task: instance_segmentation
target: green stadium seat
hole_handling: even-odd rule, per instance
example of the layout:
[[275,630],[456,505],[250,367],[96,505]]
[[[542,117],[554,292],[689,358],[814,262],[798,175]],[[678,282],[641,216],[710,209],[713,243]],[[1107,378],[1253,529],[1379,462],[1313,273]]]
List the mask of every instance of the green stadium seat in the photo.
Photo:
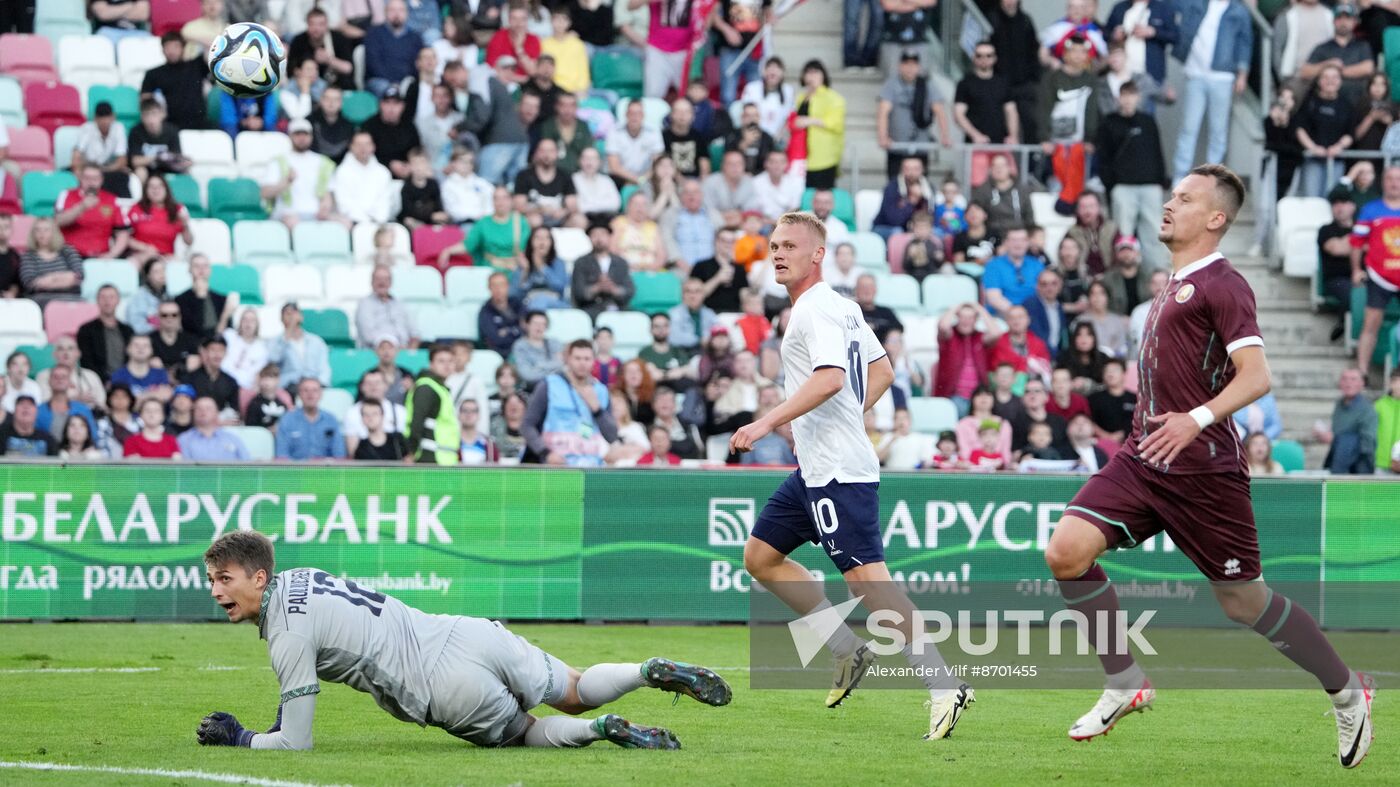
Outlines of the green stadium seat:
[[31,376],[36,375],[40,372],[53,367],[54,361],[53,346],[49,344],[40,346],[30,345],[21,345],[15,349],[29,357],[31,368]]
[[[1371,362],[1374,364],[1383,365],[1390,349],[1390,337],[1400,322],[1400,301],[1391,299],[1385,314]],[[1366,288],[1353,286],[1348,319],[1350,330],[1350,338],[1353,343],[1360,337],[1364,319]]]
[[634,184],[630,184],[623,187],[620,192],[620,203],[623,209],[625,213],[627,203],[631,196],[639,191],[639,187]]
[[681,281],[677,276],[669,272],[639,272],[632,275],[637,290],[630,304],[631,309],[652,314],[666,311],[681,302]]
[[378,364],[378,359],[374,350],[360,349],[332,349],[329,354],[332,386],[355,392],[360,378],[364,373]]
[[329,309],[307,309],[303,311],[304,321],[304,329],[308,332],[320,337],[330,348],[354,348],[354,343],[348,317],[342,309],[333,308]]
[[238,291],[242,305],[263,305],[260,277],[257,269],[248,265],[236,264],[227,266],[214,264],[211,268],[210,288],[225,295]]
[[207,213],[198,182],[188,174],[172,173],[164,176],[172,195],[177,202],[185,207],[191,218],[207,218]]
[[919,281],[907,274],[886,274],[876,274],[877,284],[877,303],[896,310],[906,309],[919,310],[923,308]]
[[642,96],[644,68],[642,60],[638,55],[628,52],[613,51],[599,53],[593,57],[590,64],[594,88],[613,90],[623,97],[638,98]]
[[65,190],[77,187],[77,179],[72,173],[67,171],[47,172],[27,172],[22,179],[23,208],[25,214],[38,217],[52,217],[55,212],[55,201]]
[[[855,208],[854,199],[849,191],[836,187],[833,191],[834,204],[833,215],[844,223],[852,231],[856,230]],[[801,204],[801,210],[810,210],[816,189],[808,188],[804,192]]]
[[267,216],[258,185],[255,181],[245,178],[211,178],[208,184],[208,211],[211,217],[218,219],[232,227],[236,222],[243,220],[266,220]]
[[[855,251],[857,265],[861,267],[879,271],[888,271],[887,253],[885,240],[879,234],[868,232],[854,232],[851,236],[851,242]],[[830,253],[834,254],[834,248]]]
[[1382,46],[1385,57],[1385,70],[1390,77],[1391,85],[1392,100],[1400,101],[1400,27],[1392,26],[1385,30]]
[[358,126],[377,114],[379,110],[379,102],[373,93],[359,90],[346,92],[344,95],[342,113],[352,125]]
[[415,377],[420,371],[428,366],[429,360],[429,354],[427,349],[410,350],[406,349],[399,351],[396,360],[397,365],[411,372]]
[[92,85],[88,91],[88,115],[91,120],[95,108],[99,102],[106,101],[112,106],[117,119],[128,129],[132,129],[139,121],[139,92],[134,88],[122,85]]
[[1305,452],[1302,444],[1293,440],[1283,439],[1272,443],[1272,458],[1280,464],[1287,473],[1299,472],[1305,469]]
[[222,109],[221,103],[224,92],[219,89],[210,89],[206,97],[206,116],[211,128],[219,128],[219,123],[221,119]]

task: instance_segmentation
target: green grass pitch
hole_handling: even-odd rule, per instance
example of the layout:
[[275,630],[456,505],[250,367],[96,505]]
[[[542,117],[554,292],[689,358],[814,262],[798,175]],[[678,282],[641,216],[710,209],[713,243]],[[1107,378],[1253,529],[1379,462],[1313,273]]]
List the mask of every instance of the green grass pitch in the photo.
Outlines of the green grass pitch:
[[[627,751],[602,742],[583,750],[479,750],[440,731],[397,722],[353,689],[326,684],[318,702],[314,751],[296,753],[200,748],[193,731],[207,711],[228,710],[253,729],[266,728],[275,714],[277,684],[252,625],[17,624],[0,626],[0,763],[28,762],[208,773],[316,784],[399,785],[665,784],[758,785],[799,783],[1009,785],[1063,782],[1140,784],[1398,784],[1400,756],[1391,744],[1400,714],[1390,710],[1383,677],[1377,707],[1378,738],[1367,761],[1356,771],[1344,772],[1337,764],[1334,725],[1320,691],[1161,692],[1155,710],[1129,717],[1106,738],[1077,744],[1066,739],[1066,728],[1097,699],[1093,691],[982,690],[950,741],[924,742],[927,720],[919,691],[858,691],[842,709],[826,710],[819,691],[749,691],[747,631],[738,627],[519,625],[512,628],[575,666],[664,655],[719,667],[736,690],[732,705],[716,709],[642,690],[608,708],[638,722],[670,727],[684,743],[680,752]],[[196,784],[204,782],[167,775],[22,771],[0,767],[0,784]],[[35,672],[63,668],[148,668],[139,672]]]

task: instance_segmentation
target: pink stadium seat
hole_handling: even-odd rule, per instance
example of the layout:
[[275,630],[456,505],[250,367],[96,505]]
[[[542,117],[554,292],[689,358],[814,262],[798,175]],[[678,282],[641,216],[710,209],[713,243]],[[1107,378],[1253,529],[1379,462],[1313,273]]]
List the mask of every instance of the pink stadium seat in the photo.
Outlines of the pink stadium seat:
[[19,252],[27,251],[30,232],[36,219],[32,216],[20,214],[12,217],[11,245]]
[[0,214],[15,215],[22,212],[19,196],[18,180],[6,171],[0,170],[0,180],[3,180],[3,186],[0,186]]
[[902,232],[891,236],[887,242],[887,260],[891,273],[902,273],[902,262],[905,250],[912,238],[912,234]]
[[98,308],[95,303],[83,301],[65,301],[55,300],[48,303],[44,309],[44,318],[45,332],[51,344],[61,337],[67,335],[75,335],[81,325],[92,320],[98,316]]
[[35,35],[5,34],[0,36],[0,72],[16,78],[25,84],[36,81],[56,81],[58,76],[54,63],[52,44],[47,37]]
[[[465,235],[457,226],[432,227],[423,225],[412,233],[412,244],[415,260],[418,265],[437,267],[438,254],[444,249],[463,242]],[[473,264],[470,256],[464,253],[453,255],[449,262],[449,266],[469,265]]]
[[19,164],[23,172],[38,171],[50,171],[54,169],[54,162],[51,137],[48,131],[36,126],[22,128],[10,129],[9,156]]
[[32,83],[25,86],[24,90],[26,107],[31,125],[38,126],[47,130],[50,134],[59,127],[70,125],[81,125],[87,120],[82,110],[80,97],[76,87],[51,81],[43,83]]
[[152,34],[158,38],[168,31],[174,30],[178,31],[184,24],[197,18],[201,15],[201,5],[200,0],[151,0],[150,7]]

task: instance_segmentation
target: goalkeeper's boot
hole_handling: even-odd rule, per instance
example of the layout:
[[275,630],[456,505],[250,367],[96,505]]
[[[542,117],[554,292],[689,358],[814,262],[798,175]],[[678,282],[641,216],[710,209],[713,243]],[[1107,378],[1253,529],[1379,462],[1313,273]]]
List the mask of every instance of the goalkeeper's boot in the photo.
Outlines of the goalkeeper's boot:
[[954,690],[938,690],[931,693],[931,699],[925,704],[930,712],[930,731],[924,736],[924,740],[937,740],[950,737],[963,712],[975,701],[974,691],[968,684],[964,683]]
[[665,691],[684,695],[711,706],[725,706],[732,700],[732,690],[725,680],[710,669],[681,662],[655,657],[642,663],[641,672],[648,686]]
[[1374,681],[1370,675],[1357,672],[1357,688],[1351,690],[1355,699],[1348,705],[1334,708],[1332,712],[1335,716],[1338,734],[1339,761],[1343,768],[1355,768],[1365,758],[1373,741],[1372,704],[1375,692]]
[[624,748],[673,750],[681,748],[680,742],[672,732],[663,728],[634,725],[617,714],[607,714],[594,720],[593,725],[594,731],[603,738]]
[[875,663],[877,656],[867,644],[862,644],[851,656],[837,659],[833,679],[832,687],[825,701],[826,707],[833,708],[838,706],[856,689],[869,667]]
[[1150,707],[1155,698],[1155,690],[1149,680],[1145,679],[1138,689],[1106,689],[1090,712],[1079,718],[1067,733],[1072,740],[1081,741],[1088,740],[1094,737],[1107,734],[1119,720],[1132,713],[1142,711]]

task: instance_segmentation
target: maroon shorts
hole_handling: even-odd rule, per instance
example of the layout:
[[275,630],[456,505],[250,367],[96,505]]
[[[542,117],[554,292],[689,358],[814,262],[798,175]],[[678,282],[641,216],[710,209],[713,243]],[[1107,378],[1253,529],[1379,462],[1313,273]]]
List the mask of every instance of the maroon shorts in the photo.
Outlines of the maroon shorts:
[[1260,576],[1261,564],[1248,475],[1243,472],[1184,475],[1168,475],[1147,467],[1143,463],[1120,452],[1082,487],[1064,513],[1077,516],[1096,526],[1105,535],[1109,548],[1130,549],[1157,533],[1166,532],[1179,550],[1187,556],[1210,581],[1252,580]]

